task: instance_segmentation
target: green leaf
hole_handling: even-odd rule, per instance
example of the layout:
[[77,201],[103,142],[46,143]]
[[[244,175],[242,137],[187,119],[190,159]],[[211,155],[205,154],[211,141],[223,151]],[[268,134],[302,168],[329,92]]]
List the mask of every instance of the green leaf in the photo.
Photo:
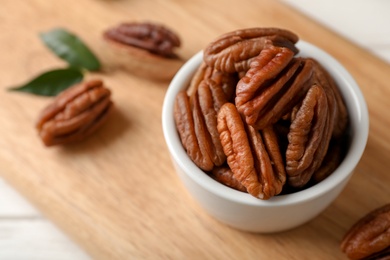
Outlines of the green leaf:
[[45,96],[55,96],[62,91],[71,86],[79,82],[83,79],[83,73],[79,69],[75,68],[69,68],[65,69],[59,69],[46,72],[40,75],[34,79],[27,83],[21,86],[8,89],[12,91],[17,91],[26,92],[38,95]]
[[64,29],[59,28],[53,30],[46,33],[42,33],[40,36],[43,41],[47,46],[50,49],[58,56],[67,62],[70,66],[75,67],[79,67],[84,68],[91,71],[95,71],[100,69],[100,63],[98,59],[86,45],[75,35],[69,32]]

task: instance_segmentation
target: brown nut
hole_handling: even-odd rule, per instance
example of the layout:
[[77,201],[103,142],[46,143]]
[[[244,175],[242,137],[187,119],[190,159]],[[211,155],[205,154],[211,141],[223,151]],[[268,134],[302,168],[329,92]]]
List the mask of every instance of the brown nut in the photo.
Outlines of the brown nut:
[[294,44],[298,41],[298,36],[291,32],[290,31],[276,28],[248,28],[250,29],[237,30],[223,35],[212,42],[205,48],[204,55],[204,60],[209,66],[214,67],[218,70],[229,73],[244,71],[248,70],[252,59],[258,55],[268,45],[289,47],[294,53],[298,52]]
[[341,250],[346,254],[349,259],[389,259],[390,255],[390,204],[387,204],[367,214],[351,227],[344,237],[341,243]]
[[244,117],[247,123],[258,129],[263,129],[275,123],[281,118],[297,104],[305,94],[311,85],[311,79],[313,72],[313,61],[297,58],[293,58],[294,53],[287,48],[272,46],[263,50],[251,63],[251,67],[243,78],[241,78],[236,87],[236,96],[235,100],[237,108]]
[[106,53],[111,62],[124,67],[136,75],[152,79],[163,80],[167,80],[171,79],[183,63],[183,62],[175,52],[176,48],[180,47],[181,43],[179,38],[174,32],[162,25],[151,23],[123,23],[116,27],[106,30],[103,34],[103,38],[108,44]]
[[219,138],[219,134],[217,128],[217,114],[220,108],[226,101],[226,96],[221,86],[216,84],[213,80],[209,79],[201,82],[196,92],[189,97],[185,91],[181,91],[176,98],[174,110],[174,115],[177,128],[183,145],[187,153],[197,166],[206,171],[212,170],[214,166],[220,166],[226,161],[226,157],[223,151]]
[[178,36],[170,30],[161,25],[154,24],[150,23],[132,23],[123,23],[116,27],[108,30],[104,33],[105,37],[117,42],[127,45],[132,46],[149,51],[149,52],[169,58],[177,57],[173,50],[181,45],[180,40]]
[[328,144],[331,136],[324,136],[325,129],[327,128],[326,124],[328,116],[328,105],[325,92],[321,86],[314,85],[308,91],[290,126],[290,130],[288,134],[288,139],[289,143],[287,147],[286,156],[286,170],[289,177],[289,184],[295,187],[302,187],[309,181],[316,169],[314,168],[307,170],[316,160],[323,161],[322,153],[318,152],[321,143],[325,138]]
[[81,141],[98,129],[106,120],[114,105],[110,99],[111,94],[110,90],[106,88],[101,80],[92,80],[74,86],[62,92],[55,98],[54,102],[44,109],[40,115],[36,126],[43,143],[47,146],[62,144]]
[[272,128],[267,128],[262,131],[258,131],[243,122],[240,115],[235,106],[231,103],[225,103],[221,108],[218,114],[218,129],[222,145],[227,158],[227,162],[235,178],[246,188],[248,193],[260,199],[268,199],[280,193],[285,182],[286,178],[283,161],[280,151],[277,138]]

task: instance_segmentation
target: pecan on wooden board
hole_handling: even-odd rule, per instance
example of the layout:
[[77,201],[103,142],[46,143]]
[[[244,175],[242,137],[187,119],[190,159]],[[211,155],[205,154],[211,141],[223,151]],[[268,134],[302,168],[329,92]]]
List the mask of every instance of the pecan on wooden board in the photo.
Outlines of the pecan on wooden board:
[[180,38],[173,31],[162,25],[157,24],[148,22],[141,23],[135,22],[126,22],[128,23],[123,23],[113,28],[108,29],[104,33],[104,37],[123,44],[136,47],[164,57],[171,58],[176,58],[175,48],[180,47],[181,43]]
[[350,259],[381,260],[390,259],[390,204],[387,204],[370,212],[353,225],[345,235],[341,243],[341,249]]
[[110,99],[111,91],[104,86],[102,80],[91,80],[91,81],[80,83],[60,93],[51,104],[42,111],[36,125],[39,135],[46,146],[56,145],[82,141],[94,132],[105,122],[113,107],[113,103]]
[[110,28],[103,32],[103,37],[105,45],[102,54],[105,58],[106,65],[122,69],[124,69],[134,75],[154,81],[170,81],[182,65],[184,61],[177,52],[181,45],[181,41],[178,35],[166,26],[159,24],[148,22],[127,22],[112,28]]
[[312,62],[301,59],[293,58],[294,53],[285,47],[271,47],[263,50],[253,61],[250,68],[245,75],[237,84],[235,102],[240,113],[244,116],[247,123],[258,129],[262,129],[276,122],[296,105],[305,94],[311,85],[311,78],[313,70],[313,66]]

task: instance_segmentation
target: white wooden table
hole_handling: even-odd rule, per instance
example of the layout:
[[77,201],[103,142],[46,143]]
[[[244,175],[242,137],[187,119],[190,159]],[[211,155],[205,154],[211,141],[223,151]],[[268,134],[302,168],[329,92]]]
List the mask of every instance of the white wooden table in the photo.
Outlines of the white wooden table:
[[[70,240],[39,212],[6,183],[0,178],[0,260],[44,260],[48,259],[65,260],[69,259],[76,260],[89,259],[89,256]],[[323,24],[334,30],[382,58],[390,63],[390,17],[387,13],[390,9],[390,1],[386,0],[332,0],[324,1],[302,0],[283,0],[283,1]]]

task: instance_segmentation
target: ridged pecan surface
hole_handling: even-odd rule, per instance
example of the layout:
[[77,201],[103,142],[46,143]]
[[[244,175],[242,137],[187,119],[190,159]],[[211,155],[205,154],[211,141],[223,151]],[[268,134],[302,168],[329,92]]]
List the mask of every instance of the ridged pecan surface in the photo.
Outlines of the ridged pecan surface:
[[184,147],[191,158],[202,170],[210,171],[215,165],[220,166],[225,162],[226,158],[221,145],[217,128],[217,114],[221,106],[227,102],[226,96],[221,86],[210,79],[201,81],[195,92],[190,96],[187,95],[186,91],[182,91],[176,98],[174,113],[175,121]]
[[227,158],[227,162],[232,171],[234,176],[247,190],[252,195],[261,199],[268,199],[280,193],[286,179],[286,176],[277,138],[273,130],[269,128],[259,131],[243,122],[240,115],[235,106],[231,103],[225,103],[220,110],[218,114],[218,128],[222,145]]
[[81,141],[98,129],[107,118],[113,107],[113,103],[110,99],[111,94],[110,90],[106,88],[101,80],[94,80],[81,83],[70,88],[62,92],[55,98],[54,102],[44,109],[40,115],[36,125],[40,136],[45,145],[48,146],[73,142]]
[[144,23],[131,22],[127,23],[123,23],[116,27],[107,30],[104,34],[106,38],[119,42],[123,44],[132,46],[146,50],[152,53],[160,55],[166,57],[176,57],[175,52],[174,54],[175,49],[181,45],[180,38],[172,31],[164,26],[158,24],[145,22]]
[[268,45],[287,46],[291,48],[294,53],[298,52],[294,44],[298,41],[297,35],[287,30],[276,28],[249,28],[247,29],[237,30],[223,35],[212,42],[206,47],[204,53],[205,61],[209,66],[214,67],[218,70],[230,73],[244,71],[248,70],[251,60],[255,57]]
[[[293,121],[291,123],[290,130],[288,134],[288,146],[286,152],[286,170],[289,175],[289,181],[292,186],[297,187],[301,187],[307,183],[316,169],[310,166],[316,161],[322,161],[323,158],[321,158],[324,154],[318,151],[321,143],[325,138],[330,139],[330,136],[325,137],[324,133],[328,116],[328,104],[326,99],[326,95],[322,87],[315,85],[310,88],[300,106]],[[327,144],[330,140],[325,140]]]
[[387,204],[369,213],[352,226],[343,239],[341,245],[341,250],[351,259],[377,259],[377,260],[390,258],[390,204]]

